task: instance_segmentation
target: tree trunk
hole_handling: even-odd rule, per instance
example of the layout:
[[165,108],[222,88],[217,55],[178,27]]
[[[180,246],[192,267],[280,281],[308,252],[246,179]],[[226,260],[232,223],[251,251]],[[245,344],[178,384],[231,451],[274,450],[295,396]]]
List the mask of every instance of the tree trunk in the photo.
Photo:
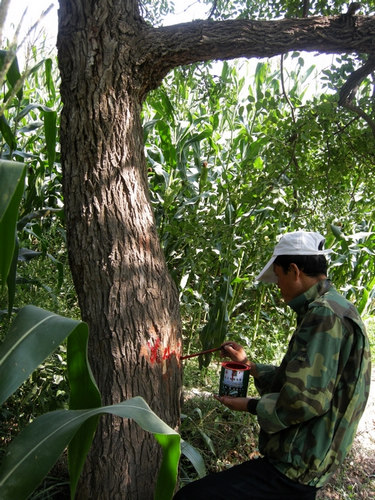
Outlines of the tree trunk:
[[[89,359],[105,404],[113,404],[140,394],[167,424],[175,428],[179,422],[181,377],[178,354],[181,348],[178,294],[168,273],[159,242],[149,198],[143,146],[143,134],[140,121],[141,104],[126,52],[130,47],[119,47],[111,32],[117,12],[90,7],[94,2],[62,1],[60,10],[59,59],[62,80],[61,91],[64,107],[61,119],[61,144],[64,175],[64,195],[70,264],[82,314],[90,329]],[[146,433],[134,422],[103,416],[79,487],[79,499],[151,499],[159,465],[159,446],[151,434]],[[132,4],[122,3],[122,15],[132,16]]]

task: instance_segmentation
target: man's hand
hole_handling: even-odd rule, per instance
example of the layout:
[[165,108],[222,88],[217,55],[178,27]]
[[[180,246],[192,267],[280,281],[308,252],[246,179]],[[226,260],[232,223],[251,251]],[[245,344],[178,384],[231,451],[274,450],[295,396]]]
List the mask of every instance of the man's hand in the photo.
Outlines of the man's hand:
[[247,404],[250,398],[242,397],[224,396],[220,396],[214,395],[215,398],[221,403],[229,408],[229,409],[237,411],[247,411]]
[[231,360],[237,362],[242,363],[246,363],[247,359],[246,354],[243,348],[238,344],[234,342],[230,341],[223,343],[221,347],[221,351],[225,357],[225,355],[231,358]]
[[231,341],[229,341],[222,344],[221,348],[221,352],[222,356],[226,356],[230,357],[232,361],[247,364],[250,368],[250,373],[255,379],[258,376],[255,363],[247,359],[245,350],[243,349],[241,345]]

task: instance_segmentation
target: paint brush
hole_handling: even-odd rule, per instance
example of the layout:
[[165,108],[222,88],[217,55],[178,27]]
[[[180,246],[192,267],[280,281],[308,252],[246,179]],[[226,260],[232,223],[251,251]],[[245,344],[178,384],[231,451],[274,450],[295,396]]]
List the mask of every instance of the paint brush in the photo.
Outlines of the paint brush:
[[190,358],[198,356],[204,354],[211,353],[217,351],[221,349],[221,347],[222,346],[207,350],[206,350],[196,353],[188,355],[182,356],[180,358],[181,360]]

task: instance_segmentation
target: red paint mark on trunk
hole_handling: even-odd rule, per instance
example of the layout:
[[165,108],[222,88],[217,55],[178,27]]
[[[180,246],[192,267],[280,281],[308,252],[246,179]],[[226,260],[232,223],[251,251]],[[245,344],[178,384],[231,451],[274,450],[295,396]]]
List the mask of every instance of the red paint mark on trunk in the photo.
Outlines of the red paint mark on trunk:
[[[178,360],[180,356],[181,345],[179,342],[176,349],[173,349],[169,346],[164,347],[161,343],[160,337],[156,337],[156,338],[152,340],[147,342],[147,345],[149,353],[149,360],[151,364],[157,363],[161,363],[164,361],[169,360],[174,355]],[[141,348],[141,352],[144,353],[144,348]]]
[[162,359],[164,360],[169,359],[172,353],[171,353],[169,345],[168,347],[164,348],[163,356]]
[[150,342],[148,342],[148,346],[150,350],[150,362],[153,364],[158,361],[159,354],[159,350],[160,344],[161,342],[159,337],[157,337],[154,342],[153,344]]

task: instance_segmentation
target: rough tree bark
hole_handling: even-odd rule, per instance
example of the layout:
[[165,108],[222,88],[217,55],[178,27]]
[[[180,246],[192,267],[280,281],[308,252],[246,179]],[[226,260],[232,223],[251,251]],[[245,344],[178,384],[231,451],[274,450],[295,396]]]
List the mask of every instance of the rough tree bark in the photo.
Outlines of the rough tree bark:
[[[149,198],[140,116],[142,103],[148,92],[157,86],[170,69],[180,65],[204,60],[271,56],[293,50],[373,53],[375,49],[375,19],[371,17],[352,17],[349,21],[342,16],[273,21],[203,21],[155,29],[140,18],[137,0],[59,0],[58,58],[61,75],[61,93],[64,106],[61,119],[61,152],[64,175],[64,191],[69,257],[83,318],[90,327],[90,361],[105,404],[111,404],[138,395],[143,396],[154,411],[172,427],[179,426],[181,371],[179,360],[181,349],[181,333],[177,290],[169,275],[160,246]],[[151,499],[159,463],[159,449],[153,438],[131,422],[108,418],[102,419],[81,480],[78,497],[85,499]]]
[[[178,425],[181,376],[177,353],[180,349],[180,329],[177,292],[168,273],[159,243],[149,199],[140,119],[141,103],[134,67],[129,62],[133,48],[127,40],[134,38],[134,26],[143,25],[136,13],[134,2],[110,2],[61,1],[60,16],[59,57],[62,80],[61,90],[64,107],[61,119],[61,143],[64,174],[64,190],[70,262],[83,319],[90,325],[90,361],[105,404],[116,403],[137,395],[143,396],[154,411],[173,427]],[[159,449],[152,435],[144,432],[135,423],[103,417],[79,489],[79,497],[85,499],[151,498],[159,462]],[[131,20],[124,35],[125,19]]]

